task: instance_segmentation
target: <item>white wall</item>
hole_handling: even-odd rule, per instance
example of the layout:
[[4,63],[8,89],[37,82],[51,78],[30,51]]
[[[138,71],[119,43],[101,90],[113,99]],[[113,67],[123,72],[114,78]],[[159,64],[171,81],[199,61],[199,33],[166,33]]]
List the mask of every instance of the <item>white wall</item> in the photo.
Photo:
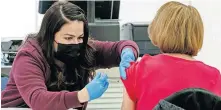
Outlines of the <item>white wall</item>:
[[193,0],[192,3],[192,5],[196,7],[200,13],[202,17],[204,24],[205,34],[203,47],[201,51],[197,57],[196,58],[203,61],[208,64],[217,67],[221,72],[221,1],[217,0]]
[[14,1],[8,0],[1,0],[0,3],[0,11],[1,15],[0,20],[0,36],[3,37],[23,37],[27,34],[31,32],[35,32],[36,28],[36,15],[37,11],[36,4],[36,0],[12,0]]
[[[217,68],[221,71],[221,1],[217,0],[174,0],[181,2],[185,4],[190,4],[195,7],[197,8],[201,15],[204,23],[205,31],[205,37],[203,47],[196,59],[200,60],[208,64]],[[120,14],[119,18],[121,19],[121,23],[123,24],[129,22],[150,22],[153,18],[155,16],[156,12],[161,5],[165,3],[170,0],[122,0],[120,9]]]
[[[0,11],[1,15],[0,20],[0,25],[1,29],[0,34],[1,37],[23,37],[30,32],[34,32],[38,30],[43,16],[37,13],[37,6],[38,0],[16,0],[12,2],[9,0],[2,0],[0,3]],[[218,0],[174,0],[179,1],[186,4],[190,4],[190,3],[198,9],[203,19],[205,30],[205,38],[203,47],[196,59],[203,61],[208,64],[218,68],[221,71],[221,2]],[[150,22],[153,18],[158,8],[168,0],[122,0],[121,2],[119,19],[121,20],[121,24],[128,22]]]
[[[168,1],[170,0],[123,0],[121,1],[120,12],[119,18],[123,23],[128,22],[150,22],[154,17],[157,11],[160,7],[162,5]],[[183,3],[185,4],[189,4],[190,2],[190,0],[175,0],[173,1],[178,1]]]

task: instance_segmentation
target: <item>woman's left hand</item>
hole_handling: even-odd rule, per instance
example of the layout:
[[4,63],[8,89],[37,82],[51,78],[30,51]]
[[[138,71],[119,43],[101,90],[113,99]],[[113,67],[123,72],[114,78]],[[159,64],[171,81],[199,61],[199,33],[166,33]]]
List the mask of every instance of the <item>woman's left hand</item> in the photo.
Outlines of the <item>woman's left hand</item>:
[[133,50],[130,48],[127,48],[123,49],[123,50],[121,54],[121,61],[119,67],[120,75],[123,80],[127,79],[126,78],[126,74],[125,69],[129,67],[130,66],[130,62],[136,61],[135,60],[135,56]]

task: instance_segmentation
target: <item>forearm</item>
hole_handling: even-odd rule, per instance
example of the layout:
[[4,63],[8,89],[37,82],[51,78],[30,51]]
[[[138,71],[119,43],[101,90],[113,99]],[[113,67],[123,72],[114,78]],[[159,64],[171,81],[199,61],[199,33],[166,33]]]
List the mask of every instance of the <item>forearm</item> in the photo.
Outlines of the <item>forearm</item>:
[[135,104],[130,98],[128,95],[126,90],[124,88],[123,96],[123,100],[121,108],[121,110],[135,110]]
[[133,51],[136,58],[137,59],[139,55],[139,49],[136,43],[132,41],[128,40],[123,40],[125,41],[111,42],[106,42],[98,41],[94,41],[94,44],[97,51],[96,58],[96,64],[97,68],[108,68],[115,67],[119,66],[119,64],[121,60],[121,53],[124,48],[131,48]]
[[123,101],[122,103],[121,110],[135,110],[135,107],[133,105],[129,105],[127,104]]
[[39,92],[35,91],[37,92],[32,94],[34,95],[29,99],[31,99],[30,104],[31,108],[34,110],[39,110],[37,109],[45,110],[54,109],[52,110],[61,109],[65,109],[81,107],[82,105],[78,98],[78,94],[77,90],[76,92]]
[[88,92],[86,88],[83,88],[82,90],[78,92],[78,98],[81,104],[82,103],[87,102],[89,99]]
[[129,103],[123,100],[121,108],[121,110],[135,110],[135,108],[134,104],[127,104]]

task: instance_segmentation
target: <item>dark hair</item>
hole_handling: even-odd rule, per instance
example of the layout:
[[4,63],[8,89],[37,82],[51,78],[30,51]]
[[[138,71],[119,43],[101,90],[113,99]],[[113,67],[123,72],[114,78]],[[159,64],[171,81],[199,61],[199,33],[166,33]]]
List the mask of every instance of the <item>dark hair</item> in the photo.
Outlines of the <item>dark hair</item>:
[[[62,82],[64,82],[63,75],[61,71],[57,65],[55,63],[54,50],[55,50],[53,45],[55,34],[55,33],[59,31],[62,26],[66,23],[76,20],[84,22],[84,33],[83,42],[84,46],[81,50],[81,60],[80,64],[76,68],[76,69],[73,74],[68,74],[73,76],[67,76],[65,77],[73,78],[73,80],[78,81],[81,86],[80,87],[79,89],[84,87],[88,82],[89,77],[93,77],[92,72],[94,72],[93,66],[96,64],[94,55],[95,49],[94,49],[88,45],[87,46],[88,38],[89,34],[88,25],[84,11],[79,7],[76,5],[69,2],[63,2],[59,1],[61,2],[55,2],[46,12],[42,21],[42,23],[40,29],[38,33],[35,37],[39,43],[42,48],[43,53],[46,58],[48,63],[49,63],[51,70],[51,76],[48,82],[46,83],[49,85],[53,82],[55,81],[58,88],[60,87]],[[83,79],[79,82],[79,78]]]

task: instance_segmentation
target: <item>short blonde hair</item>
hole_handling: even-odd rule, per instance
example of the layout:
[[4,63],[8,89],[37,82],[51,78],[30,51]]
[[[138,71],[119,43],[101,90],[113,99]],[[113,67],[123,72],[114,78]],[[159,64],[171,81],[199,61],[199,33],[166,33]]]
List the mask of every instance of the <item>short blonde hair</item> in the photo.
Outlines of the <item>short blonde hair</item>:
[[182,4],[182,3],[172,1],[167,3],[160,7],[154,19],[150,25],[148,29],[148,32],[151,40],[153,44],[160,48],[161,52],[166,53],[178,53],[185,54],[193,56],[196,56],[200,49],[202,48],[204,33],[203,23],[199,13],[196,8]]

